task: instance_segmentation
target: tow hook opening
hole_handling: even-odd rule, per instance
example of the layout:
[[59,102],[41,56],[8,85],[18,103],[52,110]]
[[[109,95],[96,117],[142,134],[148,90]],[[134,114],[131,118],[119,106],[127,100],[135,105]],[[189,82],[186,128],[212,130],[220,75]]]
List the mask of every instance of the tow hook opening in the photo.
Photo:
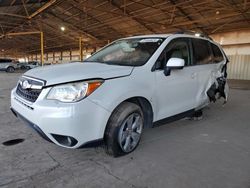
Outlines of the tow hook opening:
[[25,139],[19,138],[18,139],[14,139],[6,141],[2,143],[4,146],[9,146],[16,145],[23,142]]

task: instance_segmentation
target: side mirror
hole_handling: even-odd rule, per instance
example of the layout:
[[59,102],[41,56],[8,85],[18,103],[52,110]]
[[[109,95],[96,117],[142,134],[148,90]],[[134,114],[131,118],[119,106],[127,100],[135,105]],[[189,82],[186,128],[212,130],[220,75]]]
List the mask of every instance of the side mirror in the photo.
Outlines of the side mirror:
[[170,58],[167,63],[165,67],[164,68],[164,72],[165,76],[169,76],[172,69],[183,69],[183,68],[185,64],[185,63],[184,59],[178,58]]

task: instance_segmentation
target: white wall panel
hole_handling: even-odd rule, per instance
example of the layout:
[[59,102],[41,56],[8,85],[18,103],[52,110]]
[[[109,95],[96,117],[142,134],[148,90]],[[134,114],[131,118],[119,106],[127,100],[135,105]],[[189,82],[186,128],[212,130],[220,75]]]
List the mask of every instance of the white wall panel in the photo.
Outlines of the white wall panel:
[[230,62],[228,64],[228,78],[231,79],[237,79],[246,80],[250,80],[250,55],[229,55],[228,57]]

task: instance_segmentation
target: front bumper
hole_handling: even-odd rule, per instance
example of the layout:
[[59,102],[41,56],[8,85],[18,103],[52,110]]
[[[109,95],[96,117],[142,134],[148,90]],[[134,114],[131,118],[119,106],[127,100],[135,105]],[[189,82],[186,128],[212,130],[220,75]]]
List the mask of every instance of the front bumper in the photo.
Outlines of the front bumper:
[[[105,129],[110,113],[102,107],[96,104],[87,98],[81,101],[74,103],[62,103],[58,101],[52,100],[48,100],[44,99],[49,89],[44,89],[39,96],[35,103],[31,103],[26,101],[18,96],[15,91],[17,89],[13,89],[11,93],[11,107],[13,111],[16,115],[22,119],[39,133],[43,138],[56,144],[64,147],[71,148],[78,148],[90,143],[94,140],[100,141],[103,137]],[[68,139],[71,143],[66,143]]]

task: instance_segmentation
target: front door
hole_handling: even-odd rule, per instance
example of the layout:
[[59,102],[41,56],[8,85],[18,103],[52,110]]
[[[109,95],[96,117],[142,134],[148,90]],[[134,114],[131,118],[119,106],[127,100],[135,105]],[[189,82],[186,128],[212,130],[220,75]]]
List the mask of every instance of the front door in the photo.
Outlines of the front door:
[[[195,108],[195,97],[197,93],[198,86],[197,85],[197,74],[195,71],[195,66],[190,66],[192,65],[191,60],[192,62],[190,50],[189,39],[185,38],[178,38],[172,40],[166,47],[158,59],[155,66],[155,78],[156,80],[155,93],[157,109],[156,116],[156,120],[160,120]],[[180,70],[171,70],[170,76],[165,76],[163,69],[169,59],[174,57],[184,59],[185,63],[185,67]]]

